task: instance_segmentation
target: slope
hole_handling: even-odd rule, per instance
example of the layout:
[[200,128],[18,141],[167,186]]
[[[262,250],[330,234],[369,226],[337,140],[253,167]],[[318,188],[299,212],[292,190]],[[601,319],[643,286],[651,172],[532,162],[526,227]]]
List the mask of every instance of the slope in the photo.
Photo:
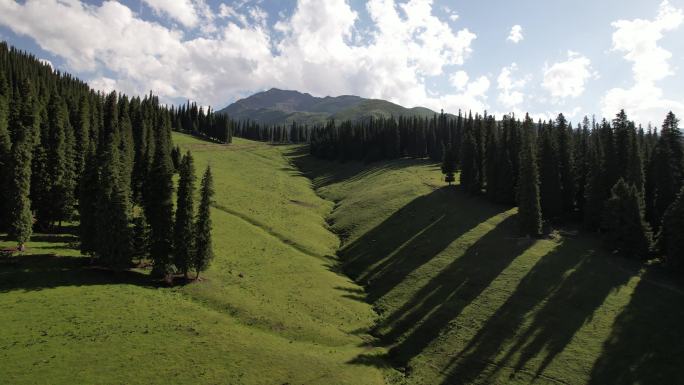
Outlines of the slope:
[[[405,373],[402,384],[583,384],[684,383],[682,330],[684,292],[680,286],[654,266],[645,266],[604,252],[595,238],[567,227],[546,239],[534,240],[518,237],[515,219],[516,209],[492,205],[482,198],[472,197],[455,188],[444,187],[438,165],[419,160],[399,160],[366,165],[315,160],[297,150],[289,154],[315,185],[320,195],[337,203],[328,221],[344,241],[340,254],[346,272],[365,287],[365,297],[381,316],[372,331],[390,351],[385,358]],[[382,367],[385,361],[361,354],[354,360],[359,364]]]
[[[382,371],[348,363],[357,355],[382,351],[363,346],[370,338],[362,333],[376,318],[369,305],[344,296],[361,290],[352,281],[334,272],[335,262],[332,258],[339,240],[326,229],[324,218],[332,206],[315,195],[306,179],[296,175],[281,153],[282,148],[241,140],[230,146],[208,144],[184,135],[174,135],[175,142],[193,151],[198,172],[211,162],[216,184],[216,207],[212,210],[216,257],[203,282],[175,288],[159,287],[147,280],[147,270],[135,270],[116,273],[97,269],[77,252],[73,227],[66,227],[61,234],[35,234],[26,255],[0,260],[0,383],[127,383],[330,384],[383,384]],[[0,241],[0,249],[12,244]]]
[[351,95],[346,95],[334,97],[315,97],[307,93],[302,93],[295,91],[274,89],[267,90],[239,100],[217,112],[228,114],[232,119],[240,121],[249,120],[269,125],[289,124],[293,122],[310,125],[323,124],[330,119],[355,121],[372,118],[395,116],[433,116],[435,112],[423,107],[407,108],[384,100],[374,99],[367,99]]

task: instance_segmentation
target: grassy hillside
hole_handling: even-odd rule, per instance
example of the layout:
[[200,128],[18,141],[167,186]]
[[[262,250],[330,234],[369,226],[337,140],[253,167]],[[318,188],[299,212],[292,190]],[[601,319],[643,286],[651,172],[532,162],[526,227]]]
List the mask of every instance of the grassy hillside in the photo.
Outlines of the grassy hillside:
[[[679,369],[684,362],[683,287],[661,273],[656,266],[646,267],[602,251],[600,241],[569,228],[554,233],[545,240],[518,238],[515,220],[516,210],[490,204],[484,199],[470,197],[457,188],[443,187],[438,166],[423,161],[403,160],[366,165],[351,163],[340,164],[311,159],[296,150],[289,154],[312,180],[322,196],[337,203],[329,222],[345,241],[340,253],[347,273],[366,287],[365,299],[382,315],[372,331],[390,351],[385,358],[404,371],[406,384],[617,384],[684,383],[684,373]],[[361,354],[353,361],[373,367],[386,365],[378,357]]]
[[[315,195],[307,179],[297,175],[283,156],[281,148],[240,140],[229,146],[208,144],[183,135],[174,135],[175,142],[194,153],[198,174],[210,162],[214,171],[217,204],[213,210],[215,259],[203,282],[175,288],[159,287],[148,279],[146,270],[113,273],[98,269],[77,253],[73,226],[65,228],[62,234],[35,234],[25,255],[0,260],[0,384],[52,383],[147,384],[157,383],[298,384],[383,384],[383,375],[377,368],[349,363],[357,356],[382,351],[364,345],[369,338],[364,333],[376,320],[370,306],[353,298],[361,289],[348,279],[334,272],[333,255],[339,240],[326,229],[324,218],[333,206]],[[12,245],[5,240],[0,247]]]

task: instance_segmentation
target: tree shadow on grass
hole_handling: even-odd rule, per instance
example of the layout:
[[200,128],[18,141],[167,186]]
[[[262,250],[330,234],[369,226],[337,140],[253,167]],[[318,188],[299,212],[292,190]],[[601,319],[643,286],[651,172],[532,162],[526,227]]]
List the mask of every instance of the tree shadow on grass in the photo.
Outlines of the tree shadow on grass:
[[663,281],[661,274],[652,270],[648,270],[637,285],[628,304],[614,322],[611,335],[604,344],[602,353],[593,365],[589,385],[618,384],[684,384],[684,307],[684,295],[678,290],[674,290],[664,285],[658,285],[653,283]]
[[512,239],[511,235],[516,233],[517,223],[515,216],[511,216],[500,223],[493,229],[480,238],[466,250],[464,254],[457,258],[419,290],[401,307],[385,318],[377,330],[386,330],[378,336],[384,344],[393,345],[389,353],[391,360],[405,366],[413,357],[421,353],[463,310],[468,305],[479,296],[514,259],[525,251],[535,241],[527,239]]
[[[448,373],[442,385],[468,381],[479,383],[489,383],[501,367],[512,367],[516,373],[521,372],[531,377],[539,377],[558,354],[562,352],[578,330],[591,319],[596,309],[600,307],[610,292],[626,283],[630,274],[615,271],[615,267],[602,255],[598,255],[588,243],[566,240],[548,254],[542,257],[520,282],[513,293],[462,351],[451,362],[447,368]],[[532,316],[531,324],[524,330],[520,330],[528,316]],[[538,364],[535,369],[527,368],[533,359]],[[502,351],[507,351],[503,358],[498,357]]]
[[146,274],[130,270],[114,270],[102,268],[91,264],[91,259],[86,257],[57,256],[49,254],[42,254],[38,255],[18,255],[11,257],[0,258],[0,293],[18,290],[32,291],[65,286],[78,286],[126,284],[149,287],[158,287],[162,286],[161,282],[154,281]]
[[340,253],[344,271],[355,280],[366,287],[368,301],[375,302],[403,281],[410,274],[431,260],[461,236],[481,223],[501,213],[505,208],[482,203],[481,199],[467,195],[457,187],[444,187],[417,198],[393,214],[376,227],[343,248]]

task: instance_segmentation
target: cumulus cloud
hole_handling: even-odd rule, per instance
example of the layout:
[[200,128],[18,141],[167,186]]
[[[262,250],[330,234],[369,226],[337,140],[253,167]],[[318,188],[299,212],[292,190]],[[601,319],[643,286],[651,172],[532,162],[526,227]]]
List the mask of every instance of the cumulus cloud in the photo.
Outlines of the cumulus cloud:
[[128,93],[144,93],[151,90],[165,99],[190,98],[204,104],[225,105],[237,97],[272,86],[297,89],[319,95],[351,93],[368,97],[383,98],[409,106],[418,105],[440,108],[448,99],[450,108],[481,108],[489,80],[481,78],[462,86],[461,92],[437,97],[430,92],[427,79],[443,75],[446,68],[462,65],[470,54],[475,34],[466,29],[456,30],[433,14],[433,0],[412,0],[400,3],[390,0],[369,0],[366,8],[372,24],[368,31],[361,32],[355,27],[359,17],[346,0],[298,0],[294,12],[271,28],[266,23],[268,15],[259,7],[249,3],[221,4],[213,13],[203,0],[186,0],[174,3],[158,0],[144,0],[154,11],[175,21],[170,27],[144,18],[119,2],[106,0],[100,5],[88,5],[78,0],[28,0],[24,2],[0,1],[0,23],[18,34],[31,37],[45,50],[64,59],[66,68],[80,73],[100,89],[116,88]]
[[507,38],[507,40],[513,42],[515,45],[524,39],[524,37],[522,33],[522,27],[519,25],[514,25],[511,29]]
[[504,67],[501,70],[497,78],[497,89],[499,90],[498,101],[503,107],[509,111],[514,111],[524,102],[524,95],[520,90],[524,88],[527,82],[528,78],[515,79],[512,74],[517,71],[518,68],[516,63],[512,63],[510,66]]
[[461,70],[457,71],[450,75],[449,80],[450,84],[454,87],[459,90],[463,90],[467,84],[469,80],[469,76],[468,75],[465,71]]
[[158,14],[167,16],[187,27],[194,27],[197,23],[199,19],[195,5],[192,0],[176,0],[172,1],[166,0],[142,0]]
[[612,36],[612,50],[623,53],[623,58],[632,64],[633,84],[631,88],[614,88],[607,91],[602,101],[602,114],[607,117],[613,116],[619,109],[624,108],[631,117],[639,121],[656,123],[663,120],[668,110],[673,110],[677,113],[684,113],[684,101],[671,100],[666,98],[662,90],[656,83],[674,74],[669,61],[673,54],[658,44],[666,32],[676,30],[684,21],[684,12],[674,7],[667,1],[663,1],[659,7],[657,16],[651,20],[638,19],[630,20],[621,20],[611,23],[615,30]]
[[548,91],[554,99],[558,100],[566,98],[576,98],[584,93],[586,81],[593,75],[591,67],[591,61],[586,57],[575,52],[569,51],[567,55],[567,60],[562,62],[558,62],[544,69],[542,87]]

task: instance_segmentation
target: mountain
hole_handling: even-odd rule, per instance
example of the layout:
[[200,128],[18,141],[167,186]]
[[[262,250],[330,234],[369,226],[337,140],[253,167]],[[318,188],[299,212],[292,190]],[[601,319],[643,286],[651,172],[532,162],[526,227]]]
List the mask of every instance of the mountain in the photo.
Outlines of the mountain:
[[273,88],[267,91],[261,92],[235,102],[217,112],[226,114],[236,120],[250,120],[269,125],[286,124],[293,122],[304,124],[322,124],[331,119],[342,121],[350,120],[354,121],[367,119],[371,117],[408,116],[431,116],[437,112],[421,107],[407,108],[384,100],[363,98],[351,95],[318,97],[296,91]]

